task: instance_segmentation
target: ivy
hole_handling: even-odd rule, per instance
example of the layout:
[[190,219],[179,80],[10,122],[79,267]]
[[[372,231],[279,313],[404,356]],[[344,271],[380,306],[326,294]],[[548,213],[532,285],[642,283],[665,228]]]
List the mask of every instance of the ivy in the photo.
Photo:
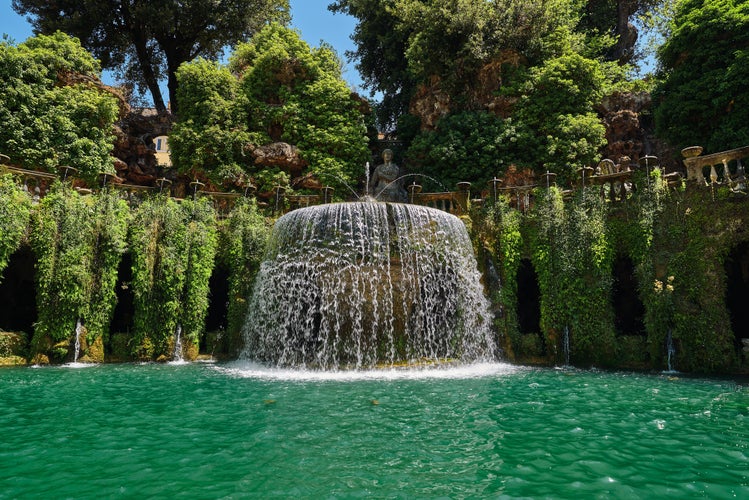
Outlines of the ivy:
[[170,198],[159,196],[144,202],[134,214],[130,237],[133,271],[133,287],[135,307],[134,324],[134,335],[131,345],[132,354],[139,359],[165,359],[174,355],[175,337],[179,327],[189,357],[195,356],[208,305],[208,283],[212,271],[217,244],[217,234],[215,212],[208,200],[184,201],[180,203]]
[[[499,290],[491,290],[491,299],[500,312],[496,325],[500,334],[508,337],[510,344],[504,349],[510,349],[519,342],[520,334],[517,315],[518,297],[517,276],[520,265],[524,242],[521,230],[523,219],[520,212],[511,208],[507,196],[499,196],[495,203],[490,203],[480,219],[483,223],[479,230],[484,243],[482,248],[491,252],[493,264],[499,271]],[[484,269],[485,276],[489,271]]]
[[[116,299],[114,290],[119,262],[125,250],[125,236],[127,225],[127,206],[113,195],[83,196],[57,181],[32,215],[31,226],[31,244],[37,258],[36,273],[38,318],[32,343],[32,353],[37,354],[49,353],[61,358],[70,357],[69,348],[74,340],[78,321],[85,325],[87,349],[93,349],[108,329]],[[92,360],[101,360],[103,353],[100,348],[96,354],[83,351],[82,355],[91,354]]]
[[541,326],[546,336],[546,344],[553,347],[549,354],[558,362],[562,362],[562,335],[569,335],[571,347],[570,359],[581,364],[610,364],[614,361],[609,356],[614,338],[613,313],[610,300],[612,279],[613,249],[607,228],[608,206],[595,189],[578,189],[574,200],[565,205],[562,200],[562,193],[556,187],[543,191],[530,217],[532,225],[531,251],[532,261],[538,274],[541,293]]
[[31,213],[31,200],[28,194],[20,188],[11,175],[0,175],[0,283],[2,279],[3,273],[9,262],[10,257],[20,246],[27,232]]
[[221,226],[220,252],[219,259],[229,271],[229,299],[227,317],[228,321],[226,347],[229,352],[236,354],[241,346],[241,330],[246,320],[247,308],[247,300],[251,294],[255,279],[264,255],[270,232],[269,224],[258,211],[256,199],[239,199],[230,215]]

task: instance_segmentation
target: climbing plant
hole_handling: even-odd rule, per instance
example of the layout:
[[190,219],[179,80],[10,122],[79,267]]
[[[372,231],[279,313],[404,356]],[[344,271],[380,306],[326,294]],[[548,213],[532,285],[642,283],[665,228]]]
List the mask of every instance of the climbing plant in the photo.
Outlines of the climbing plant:
[[[523,220],[522,213],[510,207],[509,201],[506,196],[500,196],[488,204],[486,210],[478,220],[484,224],[476,225],[483,241],[483,249],[491,254],[492,264],[499,274],[495,289],[490,289],[490,298],[497,311],[495,323],[500,334],[506,336],[509,340],[510,344],[504,348],[510,349],[519,344],[520,331],[518,325],[517,309],[518,303],[518,292],[517,277],[523,250],[523,238],[521,230]],[[490,270],[484,269],[485,276],[490,275]]]
[[227,346],[229,351],[237,351],[241,342],[241,330],[246,319],[247,307],[256,276],[265,251],[270,231],[269,225],[257,209],[257,204],[255,199],[239,199],[227,220],[221,226],[221,239],[219,259],[229,271],[229,297],[227,317]]
[[0,148],[17,164],[27,169],[54,171],[61,165],[69,165],[79,169],[79,175],[91,183],[101,171],[115,172],[111,153],[114,141],[114,124],[118,114],[117,100],[109,93],[96,87],[100,74],[99,63],[81,47],[79,40],[60,32],[50,35],[37,35],[16,46],[4,41],[0,43]]
[[28,229],[31,209],[31,200],[27,193],[17,184],[15,178],[10,175],[0,175],[0,282],[2,282],[3,271],[7,267],[11,255],[19,248]]
[[563,335],[567,335],[570,342],[570,359],[580,363],[610,364],[612,360],[614,334],[613,313],[610,302],[613,250],[607,230],[608,207],[596,189],[578,189],[573,200],[564,205],[560,191],[554,187],[542,191],[531,217],[533,226],[531,244],[532,260],[538,274],[541,293],[541,325],[546,337],[547,345],[558,362],[562,360]]
[[215,213],[208,200],[186,200],[181,203],[162,195],[143,202],[135,213],[130,235],[134,300],[134,335],[131,345],[132,354],[139,359],[166,359],[174,354],[175,337],[179,327],[183,344],[187,344],[190,355],[195,354],[208,305],[208,283],[213,266],[217,242],[217,234]]
[[116,299],[114,290],[119,262],[124,252],[128,210],[125,204],[112,195],[82,196],[65,184],[57,182],[32,214],[30,241],[37,259],[36,273],[38,318],[32,342],[32,352],[40,354],[49,353],[59,360],[69,355],[69,348],[76,333],[76,326],[79,321],[85,326],[87,344],[90,349],[98,345],[98,352],[89,354],[98,361],[103,357],[99,341],[107,330]]
[[115,193],[103,190],[89,199],[92,204],[93,245],[91,259],[92,282],[89,294],[89,310],[85,318],[90,343],[95,338],[108,336],[114,308],[117,302],[116,289],[119,265],[127,248],[127,235],[130,210],[126,202]]

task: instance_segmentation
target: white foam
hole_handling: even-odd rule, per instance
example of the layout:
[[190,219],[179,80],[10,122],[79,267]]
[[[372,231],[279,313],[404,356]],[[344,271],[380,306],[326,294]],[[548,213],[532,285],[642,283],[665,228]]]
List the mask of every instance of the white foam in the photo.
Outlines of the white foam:
[[331,371],[269,367],[260,363],[245,361],[237,361],[229,364],[213,366],[217,370],[233,377],[275,380],[302,381],[330,381],[351,382],[367,380],[399,380],[456,379],[477,378],[513,374],[524,368],[504,363],[483,363],[456,365],[384,368],[365,370],[345,370]]

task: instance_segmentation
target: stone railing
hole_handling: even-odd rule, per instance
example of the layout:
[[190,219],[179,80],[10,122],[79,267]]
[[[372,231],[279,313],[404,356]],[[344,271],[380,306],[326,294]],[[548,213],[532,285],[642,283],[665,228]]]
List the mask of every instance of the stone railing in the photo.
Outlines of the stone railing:
[[[746,177],[742,159],[749,157],[749,146],[706,155],[701,155],[703,148],[699,146],[693,146],[682,149],[681,153],[684,158],[683,162],[687,171],[687,180],[692,181],[701,186],[727,185],[733,192],[746,193]],[[732,173],[728,164],[735,161],[735,172]]]
[[407,186],[408,194],[408,202],[441,210],[456,215],[462,215],[468,213],[470,206],[470,183],[466,182],[460,182],[457,191],[451,192],[422,193],[420,185],[414,184]]

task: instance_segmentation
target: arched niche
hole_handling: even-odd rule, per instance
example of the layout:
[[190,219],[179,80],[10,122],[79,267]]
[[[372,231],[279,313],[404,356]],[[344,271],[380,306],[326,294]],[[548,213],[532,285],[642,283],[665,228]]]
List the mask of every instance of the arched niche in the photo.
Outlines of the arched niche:
[[35,277],[35,257],[30,247],[25,245],[11,255],[7,268],[3,271],[0,283],[0,330],[20,332],[25,332],[30,340],[33,330],[33,325],[37,320]]
[[734,334],[735,342],[737,349],[743,349],[742,339],[749,339],[749,240],[739,244],[732,248],[725,261],[726,283],[726,305],[730,314],[732,330]]
[[517,274],[517,314],[520,332],[525,334],[528,333],[540,333],[540,289],[538,281],[538,276],[530,260],[531,259],[522,259]]
[[646,335],[644,320],[645,308],[638,292],[638,284],[635,274],[635,267],[631,257],[624,255],[620,255],[614,260],[613,270],[612,303],[615,315],[615,327],[618,334],[623,335]]

